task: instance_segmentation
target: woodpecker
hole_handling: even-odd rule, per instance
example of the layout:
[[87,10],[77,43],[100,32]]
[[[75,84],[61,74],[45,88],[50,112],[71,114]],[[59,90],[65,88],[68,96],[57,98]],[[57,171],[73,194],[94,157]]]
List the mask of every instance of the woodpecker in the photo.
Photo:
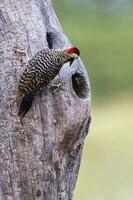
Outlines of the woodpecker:
[[70,62],[70,66],[72,65],[73,61],[79,57],[80,53],[79,49],[75,47],[70,48],[58,50],[48,49],[44,49],[38,52],[33,58],[29,60],[22,74],[21,75],[17,85],[17,101],[19,105],[19,108],[18,117],[19,115],[21,120],[24,117],[31,107],[35,95],[37,95],[41,89],[48,85],[55,77],[59,72],[61,68],[66,62]]

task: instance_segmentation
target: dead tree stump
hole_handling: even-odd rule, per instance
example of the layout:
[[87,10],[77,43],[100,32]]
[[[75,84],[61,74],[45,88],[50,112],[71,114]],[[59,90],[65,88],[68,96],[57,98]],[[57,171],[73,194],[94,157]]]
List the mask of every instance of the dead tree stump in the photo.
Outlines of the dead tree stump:
[[59,23],[52,6],[50,0],[0,0],[0,200],[71,200],[78,173],[84,140],[87,134],[90,121],[90,87],[88,77],[85,69],[81,60],[75,61],[71,68],[68,64],[64,65],[59,74],[54,80],[54,84],[58,84],[61,81],[66,83],[55,92],[53,87],[49,86],[43,89],[35,99],[32,108],[25,118],[23,127],[21,126],[20,121],[17,115],[18,110],[16,102],[16,96],[15,91],[16,84],[27,60],[27,54],[30,59],[35,53],[44,48],[62,48],[71,46],[70,42],[64,34]]

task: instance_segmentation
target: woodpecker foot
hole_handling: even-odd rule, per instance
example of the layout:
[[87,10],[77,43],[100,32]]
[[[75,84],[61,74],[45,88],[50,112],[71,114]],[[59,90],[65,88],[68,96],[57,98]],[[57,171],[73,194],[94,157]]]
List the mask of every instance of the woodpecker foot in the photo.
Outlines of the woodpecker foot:
[[59,89],[64,90],[66,90],[61,86],[64,86],[65,85],[67,81],[61,82],[61,81],[57,84],[51,83],[49,84],[52,89],[53,89],[53,93],[56,93]]

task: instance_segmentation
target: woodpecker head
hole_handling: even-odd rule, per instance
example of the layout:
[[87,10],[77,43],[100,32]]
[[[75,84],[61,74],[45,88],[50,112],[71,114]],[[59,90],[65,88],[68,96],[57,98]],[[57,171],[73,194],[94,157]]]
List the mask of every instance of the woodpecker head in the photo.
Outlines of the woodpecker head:
[[80,52],[78,48],[74,47],[68,49],[67,48],[66,53],[68,57],[68,60],[66,60],[70,62],[70,67],[72,65],[73,61],[79,57],[80,56]]

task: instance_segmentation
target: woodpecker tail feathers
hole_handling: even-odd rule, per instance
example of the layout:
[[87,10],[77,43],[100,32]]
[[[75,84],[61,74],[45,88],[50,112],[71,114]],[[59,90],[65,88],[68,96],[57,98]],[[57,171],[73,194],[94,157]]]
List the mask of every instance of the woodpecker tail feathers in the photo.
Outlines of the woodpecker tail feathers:
[[20,104],[18,115],[18,117],[19,115],[21,119],[24,117],[29,110],[31,108],[34,97],[33,95],[26,95],[28,96],[24,96]]

